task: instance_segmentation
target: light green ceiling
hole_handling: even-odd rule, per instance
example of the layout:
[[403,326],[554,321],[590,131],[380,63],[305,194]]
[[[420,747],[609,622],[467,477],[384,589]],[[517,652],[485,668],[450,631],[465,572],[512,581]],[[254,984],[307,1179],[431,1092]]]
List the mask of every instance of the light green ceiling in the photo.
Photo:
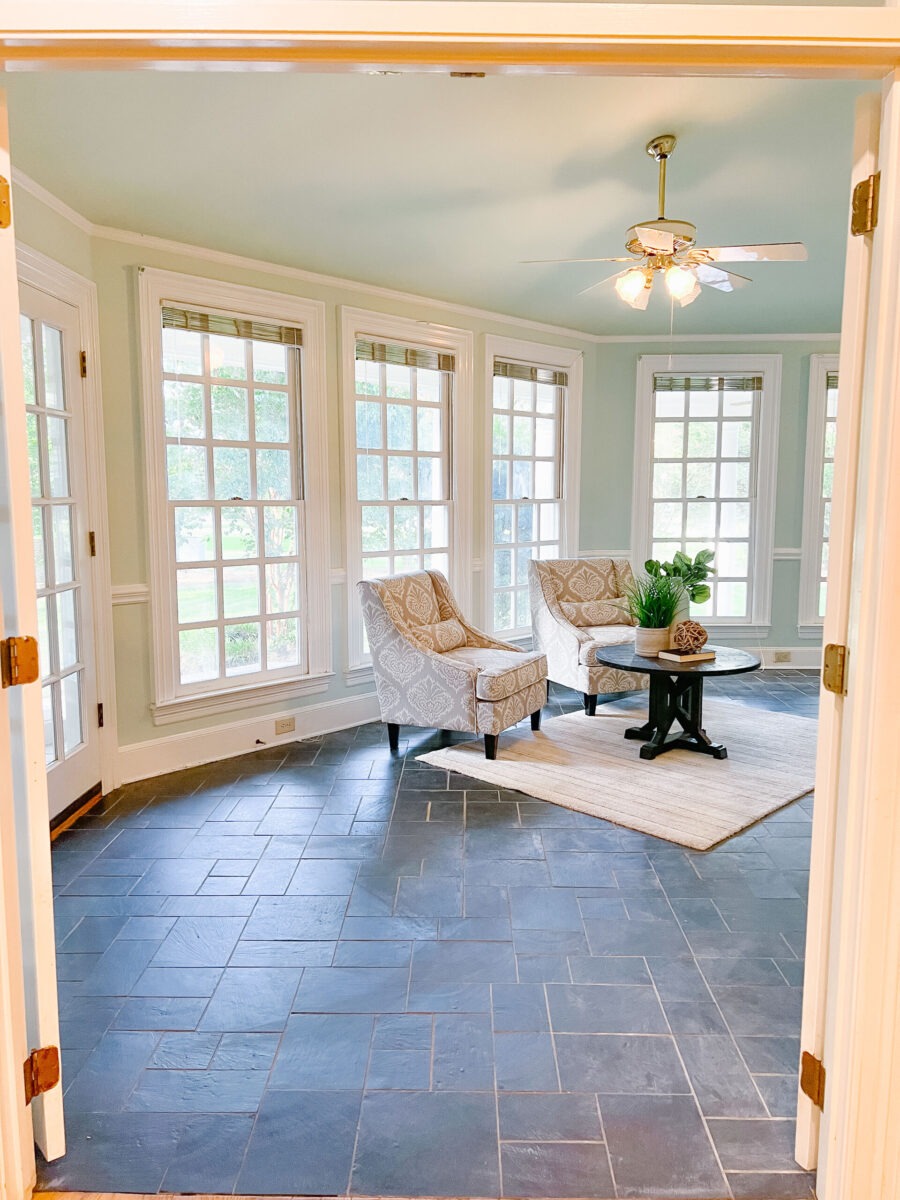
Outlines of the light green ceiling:
[[701,244],[805,240],[809,262],[750,265],[753,286],[733,296],[706,291],[693,305],[674,314],[675,333],[829,332],[839,329],[854,99],[862,85],[820,81],[499,76],[464,81],[439,75],[370,76],[294,74],[50,73],[0,77],[10,96],[14,165],[96,222],[597,333],[636,334],[669,332],[669,306],[659,294],[644,313],[629,310],[608,287],[584,297],[577,293],[613,269],[601,265],[524,266],[520,259],[621,254],[625,227],[656,214],[656,168],[643,146],[656,133],[674,131],[680,140],[669,166],[669,215],[694,221]]

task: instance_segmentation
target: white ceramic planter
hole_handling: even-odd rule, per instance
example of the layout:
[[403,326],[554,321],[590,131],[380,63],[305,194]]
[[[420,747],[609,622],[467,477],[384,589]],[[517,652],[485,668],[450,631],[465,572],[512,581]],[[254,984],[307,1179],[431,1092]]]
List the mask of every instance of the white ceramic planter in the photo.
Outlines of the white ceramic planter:
[[647,628],[638,626],[635,631],[635,653],[642,657],[657,657],[660,650],[669,648],[670,642],[670,627],[654,628]]
[[666,648],[674,648],[675,644],[674,639],[674,631],[676,626],[683,621],[690,619],[690,602],[688,596],[685,594],[680,602],[672,623],[669,628],[670,635],[668,644]]

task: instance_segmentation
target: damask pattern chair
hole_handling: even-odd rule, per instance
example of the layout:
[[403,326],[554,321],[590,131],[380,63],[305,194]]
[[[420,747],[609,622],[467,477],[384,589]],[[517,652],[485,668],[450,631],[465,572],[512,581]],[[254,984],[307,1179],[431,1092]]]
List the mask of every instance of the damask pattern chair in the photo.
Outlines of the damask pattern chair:
[[461,612],[444,575],[432,570],[357,582],[372,659],[382,720],[387,724],[391,750],[398,750],[400,724],[483,733],[487,759],[496,758],[499,734],[530,714],[532,730],[538,730],[547,691],[547,660],[542,652],[528,652],[493,638],[469,625]]
[[632,568],[626,559],[595,558],[533,561],[529,564],[529,581],[534,647],[547,656],[549,678],[582,693],[586,715],[595,715],[598,695],[644,689],[648,686],[648,677],[597,665],[595,657],[598,648],[634,641],[634,624],[624,602],[625,590],[633,580]]

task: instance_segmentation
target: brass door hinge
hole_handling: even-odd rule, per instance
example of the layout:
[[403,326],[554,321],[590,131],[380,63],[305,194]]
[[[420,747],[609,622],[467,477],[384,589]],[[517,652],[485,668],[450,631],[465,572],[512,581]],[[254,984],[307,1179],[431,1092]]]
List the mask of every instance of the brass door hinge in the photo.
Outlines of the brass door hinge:
[[823,654],[822,682],[825,689],[838,695],[846,695],[847,685],[846,681],[848,652],[846,646],[830,643],[825,646]]
[[79,357],[80,373],[81,378],[87,378],[87,351],[82,350]]
[[25,1102],[27,1106],[37,1096],[55,1087],[60,1082],[60,1057],[58,1048],[52,1045],[32,1051],[24,1064]]
[[820,1109],[824,1108],[826,1072],[822,1062],[809,1052],[804,1051],[801,1057],[800,1088],[805,1095]]
[[91,530],[88,534],[89,547],[90,557],[96,557],[96,538],[95,531]]
[[38,644],[35,638],[28,636],[23,637],[11,637],[0,641],[0,682],[3,688],[35,682],[39,677]]
[[8,180],[4,177],[0,176],[0,228],[6,228],[10,226],[11,222],[11,208],[10,185]]
[[878,220],[878,207],[880,183],[880,172],[870,176],[856,185],[853,190],[851,212],[851,234],[855,236],[871,233],[876,228]]

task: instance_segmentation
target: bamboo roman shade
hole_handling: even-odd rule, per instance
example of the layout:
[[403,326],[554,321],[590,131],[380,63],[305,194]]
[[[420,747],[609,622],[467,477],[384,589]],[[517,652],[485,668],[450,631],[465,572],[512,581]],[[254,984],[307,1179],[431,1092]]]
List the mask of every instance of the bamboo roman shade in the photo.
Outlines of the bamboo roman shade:
[[394,365],[449,372],[454,371],[455,363],[453,354],[426,348],[419,348],[397,344],[377,342],[359,337],[356,341],[355,356],[357,360],[384,363]]
[[530,365],[498,359],[494,359],[493,376],[561,387],[567,387],[567,372],[548,367]]
[[654,376],[653,392],[758,392],[762,390],[763,380],[761,376],[752,376],[748,377],[733,375],[709,376],[679,376],[658,374]]
[[209,313],[163,306],[162,311],[162,326],[168,328],[231,337],[298,347],[302,346],[302,330],[296,327],[281,325],[267,320],[235,317],[222,314]]

